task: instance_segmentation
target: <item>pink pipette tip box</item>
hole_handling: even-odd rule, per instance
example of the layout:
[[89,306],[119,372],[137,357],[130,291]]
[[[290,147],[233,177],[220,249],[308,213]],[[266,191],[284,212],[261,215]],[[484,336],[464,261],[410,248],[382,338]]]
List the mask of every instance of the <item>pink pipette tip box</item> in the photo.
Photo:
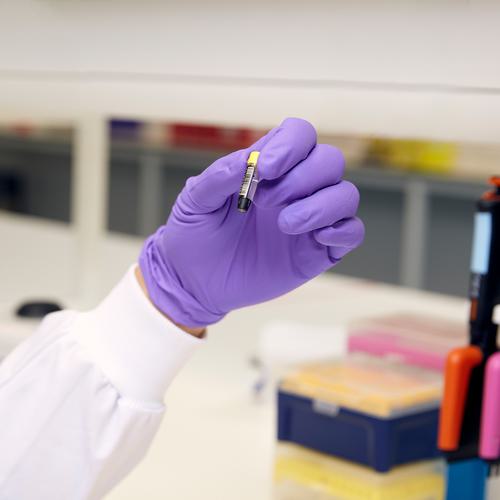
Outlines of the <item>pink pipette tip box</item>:
[[368,319],[349,328],[348,347],[348,352],[363,352],[382,357],[395,357],[408,364],[439,371],[444,370],[446,356],[451,349],[467,343],[467,332],[466,325],[462,323],[429,316],[419,316],[409,313],[405,313]]

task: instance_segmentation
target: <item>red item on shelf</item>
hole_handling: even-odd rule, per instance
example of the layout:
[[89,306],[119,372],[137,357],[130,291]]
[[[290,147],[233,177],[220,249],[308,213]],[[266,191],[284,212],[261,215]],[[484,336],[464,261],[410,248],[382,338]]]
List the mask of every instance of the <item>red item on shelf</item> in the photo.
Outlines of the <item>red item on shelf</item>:
[[245,128],[234,128],[215,126],[178,123],[174,123],[167,126],[167,142],[174,147],[182,147],[199,149],[232,150],[244,148],[252,144],[261,134],[261,132]]

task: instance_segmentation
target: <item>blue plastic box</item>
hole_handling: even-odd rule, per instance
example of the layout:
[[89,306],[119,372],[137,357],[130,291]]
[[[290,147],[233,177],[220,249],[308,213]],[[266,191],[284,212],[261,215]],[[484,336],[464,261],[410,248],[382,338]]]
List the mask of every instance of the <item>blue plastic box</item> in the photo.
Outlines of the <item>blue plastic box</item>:
[[384,418],[380,418],[297,395],[279,391],[278,396],[278,439],[299,444],[312,449],[369,466],[380,472],[387,472],[394,466],[416,461],[434,458],[440,455],[436,446],[439,408],[427,409],[407,415]]

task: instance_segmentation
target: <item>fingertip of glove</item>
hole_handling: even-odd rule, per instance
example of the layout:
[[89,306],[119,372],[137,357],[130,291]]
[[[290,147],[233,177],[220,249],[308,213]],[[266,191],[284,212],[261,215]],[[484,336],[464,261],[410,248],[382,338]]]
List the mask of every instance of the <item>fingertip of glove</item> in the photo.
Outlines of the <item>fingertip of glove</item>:
[[281,231],[286,234],[294,234],[294,232],[292,228],[293,224],[293,222],[290,217],[290,215],[284,210],[282,210],[279,215],[278,218],[278,226]]
[[357,217],[353,217],[353,218],[342,220],[330,226],[318,229],[314,231],[314,237],[317,242],[324,245],[339,248],[343,248],[354,249],[361,245],[364,240],[365,234],[365,228],[363,222]]
[[298,210],[297,207],[292,207],[288,206],[281,211],[278,217],[278,225],[283,233],[293,235],[301,234],[307,231],[307,227],[311,218],[311,213],[305,209]]
[[261,155],[259,159],[259,174],[263,179],[272,180],[279,177],[298,163],[306,158],[315,145],[317,137],[315,128],[308,121],[298,118],[286,118],[262,148]]
[[328,250],[329,256],[332,262],[337,263],[346,255],[353,250],[353,248],[337,247],[329,247]]
[[314,126],[308,121],[304,119],[296,117],[286,117],[282,122],[279,127],[285,129],[290,128],[297,131],[299,134],[304,136],[304,139],[311,139],[316,143],[317,135],[316,130]]

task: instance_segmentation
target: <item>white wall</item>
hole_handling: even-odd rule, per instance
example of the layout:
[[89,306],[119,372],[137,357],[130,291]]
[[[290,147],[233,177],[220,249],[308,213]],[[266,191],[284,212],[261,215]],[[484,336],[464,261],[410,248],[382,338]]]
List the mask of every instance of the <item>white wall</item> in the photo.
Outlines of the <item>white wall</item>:
[[471,2],[348,2],[290,1],[176,2],[111,0],[77,1],[45,0],[0,0],[0,115],[15,112],[65,115],[96,110],[106,113],[269,126],[285,115],[301,115],[313,119],[324,132],[357,132],[500,141],[500,5]]

